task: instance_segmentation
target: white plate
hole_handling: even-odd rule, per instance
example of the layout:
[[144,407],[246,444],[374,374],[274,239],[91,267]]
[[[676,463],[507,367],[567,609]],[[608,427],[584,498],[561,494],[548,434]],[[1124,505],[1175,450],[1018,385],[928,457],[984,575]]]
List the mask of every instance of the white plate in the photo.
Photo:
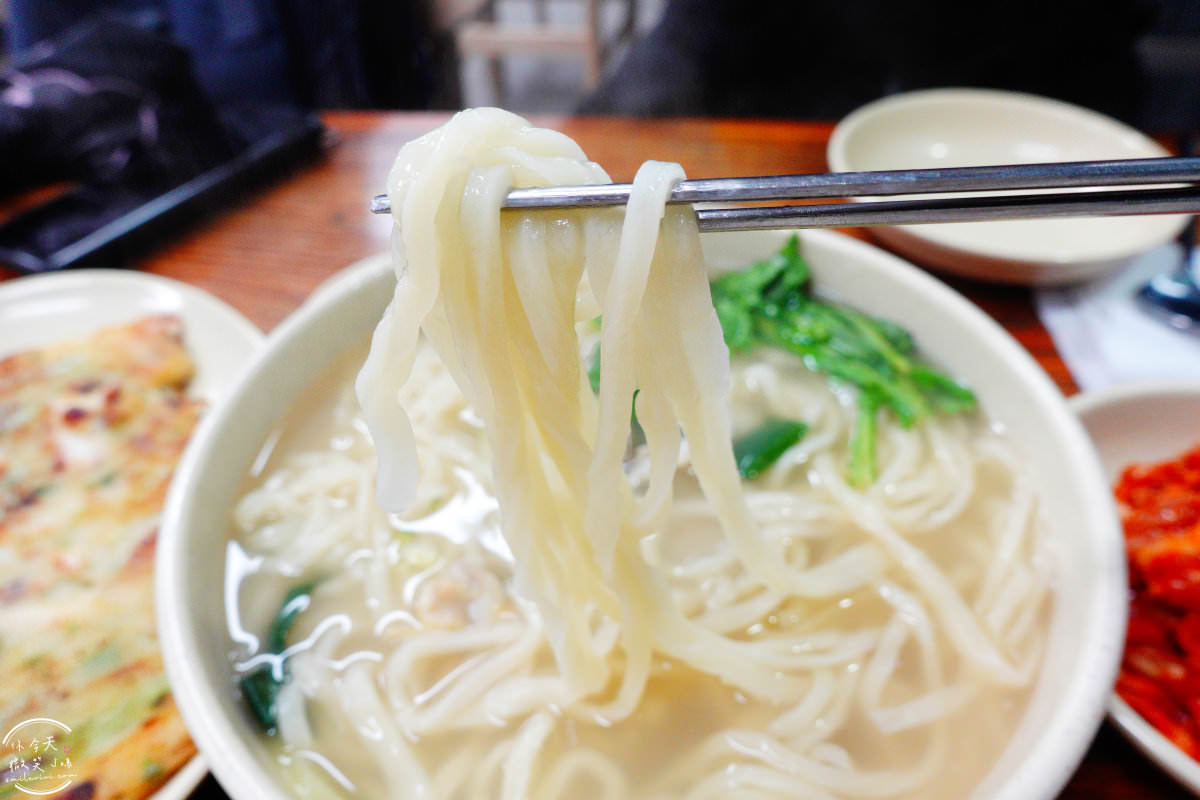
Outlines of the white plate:
[[[931,168],[1001,164],[1159,157],[1169,155],[1163,147],[1134,129],[1091,110],[1034,95],[990,90],[940,89],[894,95],[859,108],[839,123],[829,142],[827,154],[831,170],[846,171]],[[930,266],[979,279],[1018,284],[1056,284],[1077,281],[1115,269],[1136,256],[1174,238],[1187,222],[1185,215],[1147,216],[980,222],[874,228],[874,233],[893,247]]]
[[[1200,381],[1129,384],[1076,396],[1069,401],[1090,435],[1111,482],[1115,483],[1122,469],[1132,463],[1161,461],[1178,456],[1187,449],[1200,443]],[[1114,694],[1109,706],[1109,715],[1126,736],[1144,753],[1196,794],[1200,796],[1200,764],[1174,745],[1120,698]]]
[[119,324],[154,314],[176,314],[184,321],[186,346],[197,367],[190,390],[211,402],[227,389],[264,339],[262,332],[228,304],[201,290],[178,281],[154,275],[122,270],[88,269],[30,276],[0,283],[0,356],[89,334],[102,327]]
[[[185,343],[197,366],[190,390],[212,404],[230,389],[234,380],[255,354],[264,339],[262,332],[228,304],[201,290],[178,281],[149,274],[118,270],[90,269],[29,276],[0,283],[0,358],[20,351],[86,335],[107,326],[129,322],[148,315],[171,313],[183,319]],[[150,800],[184,800],[207,774],[207,766],[198,753],[169,779]]]

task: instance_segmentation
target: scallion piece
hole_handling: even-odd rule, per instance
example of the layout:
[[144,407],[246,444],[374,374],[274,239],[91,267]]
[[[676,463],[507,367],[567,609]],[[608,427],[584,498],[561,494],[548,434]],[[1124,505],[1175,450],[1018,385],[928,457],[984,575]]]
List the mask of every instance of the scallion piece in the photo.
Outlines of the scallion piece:
[[762,425],[734,442],[733,446],[735,458],[739,472],[744,479],[753,480],[772,465],[791,447],[800,441],[808,429],[804,422],[779,419],[768,419]]
[[267,652],[282,658],[260,666],[240,679],[239,686],[250,710],[265,732],[273,736],[276,726],[276,703],[280,691],[287,682],[289,677],[282,655],[286,649],[286,639],[298,615],[308,607],[315,584],[307,583],[295,587],[287,593],[268,630],[266,640]]

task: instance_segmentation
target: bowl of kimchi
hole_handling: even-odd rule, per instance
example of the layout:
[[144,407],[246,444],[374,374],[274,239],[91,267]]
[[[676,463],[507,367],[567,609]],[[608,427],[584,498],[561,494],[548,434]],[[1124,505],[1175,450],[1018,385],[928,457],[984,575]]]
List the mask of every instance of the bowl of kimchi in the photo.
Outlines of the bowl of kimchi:
[[1111,482],[1125,534],[1130,584],[1130,613],[1124,655],[1109,713],[1114,722],[1143,752],[1196,794],[1200,795],[1200,381],[1124,385],[1078,396],[1070,401],[1092,439]]

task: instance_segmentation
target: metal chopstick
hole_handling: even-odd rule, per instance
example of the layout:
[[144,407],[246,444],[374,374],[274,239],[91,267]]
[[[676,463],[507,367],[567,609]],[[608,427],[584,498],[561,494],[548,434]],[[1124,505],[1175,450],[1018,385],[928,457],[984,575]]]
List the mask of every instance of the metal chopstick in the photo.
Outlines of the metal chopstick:
[[700,231],[713,231],[920,224],[995,220],[1090,216],[1114,216],[1181,213],[1200,214],[1200,187],[1188,186],[1183,188],[1010,195],[959,198],[945,197],[851,203],[832,203],[792,206],[697,209],[696,214]]
[[[675,187],[669,202],[682,203],[771,200],[1037,189],[1200,182],[1200,158],[1141,159],[858,172],[684,180]],[[582,187],[552,187],[511,190],[504,207],[521,208],[621,205],[627,201],[632,184],[625,183]]]
[[[1200,183],[1200,158],[1189,157],[1033,164],[687,180],[676,185],[669,202],[681,203],[873,196],[1127,186]],[[702,230],[795,227],[827,227],[948,222],[1019,218],[1167,213],[1195,213],[1200,210],[1195,194],[1160,194],[1171,190],[1142,189],[1135,191],[960,198],[952,197],[764,208],[704,209],[697,211]],[[630,183],[583,186],[514,189],[508,194],[504,208],[598,207],[623,204],[629,198]],[[391,212],[386,194],[371,198],[372,213]]]

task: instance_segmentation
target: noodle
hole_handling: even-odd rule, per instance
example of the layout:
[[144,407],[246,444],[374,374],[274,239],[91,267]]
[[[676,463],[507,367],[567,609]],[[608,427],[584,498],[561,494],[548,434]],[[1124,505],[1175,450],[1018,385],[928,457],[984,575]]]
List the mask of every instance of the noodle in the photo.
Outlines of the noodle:
[[[910,430],[880,423],[878,482],[860,492],[843,479],[846,439],[855,422],[846,396],[783,352],[730,357],[713,306],[693,213],[665,202],[684,172],[676,165],[648,162],[637,172],[627,207],[583,212],[499,212],[510,187],[608,181],[569,139],[497,110],[475,110],[403,148],[389,179],[397,286],[354,387],[361,418],[341,376],[332,378],[324,415],[335,422],[308,446],[286,433],[235,513],[245,563],[258,559],[240,588],[245,625],[258,631],[248,597],[277,597],[299,577],[318,582],[285,655],[292,676],[279,696],[279,733],[285,750],[321,753],[363,795],[483,800],[648,798],[921,797],[957,791],[946,770],[952,756],[968,782],[977,780],[1013,725],[1038,664],[1048,586],[1036,497],[1004,440],[979,420],[931,419]],[[803,418],[809,431],[755,482],[742,482],[730,443],[744,419]],[[979,734],[979,753],[950,735],[969,705],[999,732]],[[580,355],[598,345],[601,378],[594,395]],[[631,410],[645,439],[630,458]]]

